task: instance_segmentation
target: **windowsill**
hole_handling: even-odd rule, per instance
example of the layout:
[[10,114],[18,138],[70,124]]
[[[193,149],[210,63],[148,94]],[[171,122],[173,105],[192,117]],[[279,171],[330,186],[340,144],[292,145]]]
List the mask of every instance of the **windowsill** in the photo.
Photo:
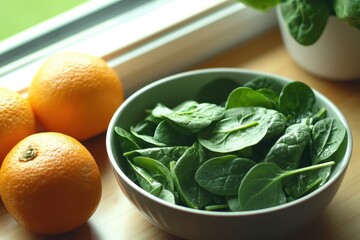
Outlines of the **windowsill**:
[[129,13],[125,16],[120,16],[105,22],[41,50],[33,53],[24,58],[6,66],[0,70],[0,85],[17,91],[26,89],[37,69],[47,56],[58,51],[73,50],[86,52],[104,58],[117,71],[123,82],[126,95],[130,94],[138,88],[156,79],[185,69],[207,58],[248,40],[263,32],[276,24],[274,12],[264,14],[245,7],[241,4],[230,0],[207,0],[205,5],[202,1],[183,0],[179,1],[166,1],[158,0],[150,3]]

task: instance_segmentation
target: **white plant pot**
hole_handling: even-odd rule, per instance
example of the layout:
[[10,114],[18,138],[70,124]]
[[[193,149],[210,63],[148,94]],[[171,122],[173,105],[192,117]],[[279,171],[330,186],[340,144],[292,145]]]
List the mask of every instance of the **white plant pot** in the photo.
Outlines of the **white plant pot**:
[[328,21],[325,29],[319,40],[315,44],[308,46],[301,45],[294,40],[287,29],[279,8],[277,8],[277,15],[280,29],[285,46],[287,50],[296,63],[309,72],[323,78],[333,80],[360,80],[360,30],[350,26],[345,22],[341,21],[332,15]]

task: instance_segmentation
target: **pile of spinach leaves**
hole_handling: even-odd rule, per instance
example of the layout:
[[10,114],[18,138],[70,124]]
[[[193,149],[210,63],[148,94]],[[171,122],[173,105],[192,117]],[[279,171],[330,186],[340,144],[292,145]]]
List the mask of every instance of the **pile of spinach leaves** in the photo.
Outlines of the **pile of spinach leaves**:
[[[170,108],[159,102],[152,110],[146,110],[146,117],[127,130],[118,126],[114,128],[122,155],[119,159],[127,176],[148,192],[166,201],[191,208],[217,211],[242,211],[266,208],[286,203],[302,197],[320,187],[327,181],[336,162],[336,153],[345,139],[346,129],[340,121],[334,118],[327,117],[326,108],[317,106],[315,94],[309,86],[301,82],[291,82],[283,86],[275,79],[267,77],[257,77],[242,86],[238,86],[233,89],[224,88],[231,80],[219,79],[204,87],[199,93],[198,99],[206,99],[208,102],[189,100]],[[209,96],[225,96],[223,100],[216,98],[212,101]],[[221,93],[221,89],[228,89],[226,93]]]
[[360,31],[360,0],[301,0],[303,1],[295,0],[271,0],[267,1],[249,0],[238,0],[238,1],[256,9],[263,10],[267,10],[278,5],[281,9],[281,13],[292,37],[299,43],[303,45],[310,45],[314,43],[319,39],[323,32],[327,23],[329,16],[332,15],[343,21],[347,21],[350,25],[359,29]]

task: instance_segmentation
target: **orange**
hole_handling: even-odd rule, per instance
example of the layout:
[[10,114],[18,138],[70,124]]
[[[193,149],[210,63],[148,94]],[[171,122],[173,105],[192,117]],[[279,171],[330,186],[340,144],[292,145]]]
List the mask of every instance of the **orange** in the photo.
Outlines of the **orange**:
[[29,102],[18,93],[5,88],[0,88],[0,166],[7,153],[8,153],[15,144],[27,136],[36,132],[35,118]]
[[38,70],[31,83],[28,92],[29,100],[38,121],[45,131],[51,131],[60,132],[80,140],[88,139],[105,131],[113,114],[123,101],[123,90],[121,81],[114,70],[103,59],[83,53],[77,52],[61,52],[48,58]]
[[68,232],[78,227],[87,221],[97,208],[101,197],[101,180],[98,167],[91,153],[79,142],[75,139],[62,133],[48,132],[44,132],[31,135],[19,142],[9,153],[6,157],[0,170],[0,194],[4,204],[9,213],[20,223],[33,232],[43,234],[56,234]]

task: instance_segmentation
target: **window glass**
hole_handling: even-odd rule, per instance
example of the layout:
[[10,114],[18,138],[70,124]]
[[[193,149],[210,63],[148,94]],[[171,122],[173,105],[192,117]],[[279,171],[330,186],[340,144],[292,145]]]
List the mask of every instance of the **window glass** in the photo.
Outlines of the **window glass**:
[[53,44],[57,43],[82,31],[127,12],[146,2],[150,2],[154,0],[63,0],[59,1],[45,0],[0,0],[0,68]]
[[63,0],[59,1],[43,0],[0,0],[0,30],[0,41],[12,36],[31,27],[79,5],[88,1],[86,0]]

